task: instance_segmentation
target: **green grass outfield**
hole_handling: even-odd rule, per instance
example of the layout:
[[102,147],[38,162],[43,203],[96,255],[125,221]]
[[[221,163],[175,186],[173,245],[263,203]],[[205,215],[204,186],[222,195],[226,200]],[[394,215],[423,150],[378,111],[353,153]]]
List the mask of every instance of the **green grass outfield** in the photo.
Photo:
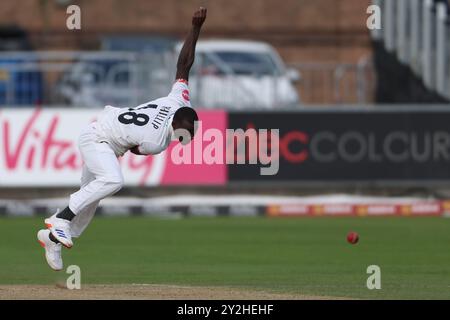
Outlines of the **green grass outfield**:
[[[407,299],[450,298],[450,219],[438,218],[207,218],[167,219],[138,217],[134,218],[96,218],[72,250],[64,250],[64,265],[78,264],[82,269],[82,283],[103,284],[129,284],[133,283],[239,287],[275,292],[376,299]],[[0,284],[54,284],[56,279],[66,274],[52,272],[45,263],[42,250],[36,241],[35,232],[43,225],[41,218],[1,218],[0,223]],[[367,267],[374,264],[381,266],[382,290],[370,290],[366,289]],[[360,234],[360,241],[356,246],[346,243],[346,233],[352,229]]]

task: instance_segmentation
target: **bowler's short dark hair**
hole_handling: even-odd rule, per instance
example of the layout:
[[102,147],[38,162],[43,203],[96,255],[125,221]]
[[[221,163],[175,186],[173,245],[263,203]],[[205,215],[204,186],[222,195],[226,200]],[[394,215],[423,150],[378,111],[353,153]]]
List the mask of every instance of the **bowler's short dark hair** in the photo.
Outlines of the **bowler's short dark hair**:
[[194,127],[194,123],[199,119],[197,114],[195,110],[193,108],[187,107],[182,107],[175,112],[174,117],[174,121],[175,121],[181,124],[186,122],[193,125]]

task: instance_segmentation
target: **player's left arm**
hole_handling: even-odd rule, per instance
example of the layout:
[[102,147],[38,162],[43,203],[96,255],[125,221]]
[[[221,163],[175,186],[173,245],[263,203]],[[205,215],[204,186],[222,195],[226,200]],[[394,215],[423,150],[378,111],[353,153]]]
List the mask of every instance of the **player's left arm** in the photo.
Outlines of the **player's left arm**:
[[194,62],[195,58],[195,49],[197,41],[199,37],[202,26],[206,19],[207,13],[207,9],[201,6],[194,14],[192,20],[192,26],[190,31],[186,38],[178,58],[177,67],[176,79],[179,80],[180,79],[188,81],[189,75],[190,70]]
[[145,156],[150,155],[155,155],[161,152],[162,151],[159,145],[149,141],[143,141],[137,146],[130,148],[129,151],[136,155],[141,155]]
[[135,147],[129,149],[129,151],[136,155],[145,155],[143,154],[139,151],[139,146],[135,146]]

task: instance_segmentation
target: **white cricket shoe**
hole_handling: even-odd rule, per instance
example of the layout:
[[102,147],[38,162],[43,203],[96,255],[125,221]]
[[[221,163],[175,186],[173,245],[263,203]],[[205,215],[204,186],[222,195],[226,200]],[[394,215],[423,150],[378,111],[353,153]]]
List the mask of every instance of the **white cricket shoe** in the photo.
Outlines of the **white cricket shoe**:
[[50,240],[49,236],[51,231],[43,229],[38,232],[37,237],[40,244],[45,250],[45,256],[48,264],[54,271],[59,271],[63,269],[63,262],[61,256],[61,252],[62,246],[59,242],[58,244]]
[[59,213],[59,209],[54,215],[44,220],[47,227],[55,238],[65,247],[70,249],[73,245],[70,229],[70,221],[63,219],[55,217]]

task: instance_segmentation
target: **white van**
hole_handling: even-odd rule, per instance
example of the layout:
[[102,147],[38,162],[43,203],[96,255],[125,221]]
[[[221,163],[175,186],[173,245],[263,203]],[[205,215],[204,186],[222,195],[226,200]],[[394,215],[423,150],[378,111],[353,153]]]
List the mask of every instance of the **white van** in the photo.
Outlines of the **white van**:
[[[196,60],[190,74],[189,85],[191,89],[191,97],[193,105],[204,108],[249,109],[263,108],[272,109],[283,107],[290,107],[298,105],[300,101],[297,91],[292,83],[300,79],[297,71],[287,69],[280,57],[273,47],[263,42],[227,40],[207,40],[197,42]],[[181,49],[182,43],[178,43],[175,48],[176,57]]]

